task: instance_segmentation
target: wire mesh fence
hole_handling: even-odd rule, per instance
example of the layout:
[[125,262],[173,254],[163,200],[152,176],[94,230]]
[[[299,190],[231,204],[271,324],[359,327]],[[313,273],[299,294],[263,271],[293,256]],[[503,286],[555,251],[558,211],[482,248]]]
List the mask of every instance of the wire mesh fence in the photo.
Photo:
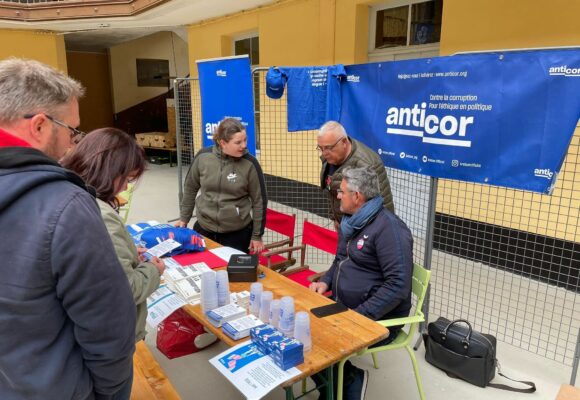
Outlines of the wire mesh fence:
[[[580,135],[576,132],[553,195],[549,196],[496,187],[449,180],[440,180],[387,167],[397,213],[412,230],[415,241],[414,253],[415,261],[432,269],[431,290],[427,305],[431,321],[440,316],[469,319],[476,329],[496,335],[502,341],[553,360],[576,367],[578,362],[574,355],[580,329],[579,273],[580,269],[580,233],[578,229],[580,209]],[[320,161],[316,146],[316,135],[314,131],[288,132],[286,95],[276,101],[265,96],[265,68],[254,70],[257,141],[260,145],[257,155],[265,174],[270,207],[282,212],[298,215],[296,243],[300,242],[301,227],[305,219],[325,227],[333,228],[328,216],[328,201],[320,187]],[[199,89],[196,79],[183,84],[183,92],[176,90],[176,106],[178,110],[178,155],[181,159],[182,171],[186,171],[201,141],[201,119]],[[332,256],[311,252],[307,260],[314,269],[324,270],[331,264]],[[265,242],[277,240],[277,236],[270,232],[265,235]]]

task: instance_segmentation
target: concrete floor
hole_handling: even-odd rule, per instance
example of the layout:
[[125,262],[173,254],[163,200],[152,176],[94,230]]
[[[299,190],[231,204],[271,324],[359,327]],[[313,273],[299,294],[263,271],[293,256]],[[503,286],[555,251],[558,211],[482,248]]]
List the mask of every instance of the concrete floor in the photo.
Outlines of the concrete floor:
[[[531,353],[499,341],[497,357],[501,363],[503,372],[514,379],[535,381],[538,389],[535,394],[519,394],[491,388],[480,388],[461,381],[450,378],[443,372],[425,362],[423,345],[416,353],[427,398],[435,400],[464,399],[482,400],[492,398],[496,400],[521,399],[555,399],[561,384],[569,382],[571,371],[570,367]],[[209,364],[208,360],[227,348],[223,343],[217,343],[197,353],[172,360],[168,359],[155,348],[155,332],[150,332],[145,341],[183,399],[243,399],[242,395]],[[178,189],[177,168],[166,165],[152,165],[138,184],[134,193],[128,223],[154,220],[165,222],[178,218]],[[379,354],[380,369],[374,371],[370,357],[353,359],[355,364],[370,371],[370,376],[366,400],[385,399],[415,399],[419,398],[409,357],[403,349]],[[277,388],[264,399],[284,399],[285,395],[283,390]],[[496,377],[493,382],[510,384],[505,378]],[[312,394],[306,399],[315,399],[318,397]]]

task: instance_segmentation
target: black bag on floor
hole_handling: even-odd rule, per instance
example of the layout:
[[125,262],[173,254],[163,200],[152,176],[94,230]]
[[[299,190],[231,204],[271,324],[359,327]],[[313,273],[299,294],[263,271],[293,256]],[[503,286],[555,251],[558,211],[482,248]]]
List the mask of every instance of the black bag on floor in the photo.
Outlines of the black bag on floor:
[[[483,387],[487,386],[524,393],[531,393],[536,390],[534,382],[516,381],[503,375],[499,369],[499,365],[496,358],[496,346],[497,342],[494,336],[474,331],[467,320],[461,320],[450,321],[441,317],[434,322],[428,324],[428,333],[423,335],[426,349],[425,357],[427,362],[445,371],[449,376],[462,379],[477,386]],[[494,378],[496,366],[498,367],[498,374],[513,381],[522,383],[531,386],[527,389],[518,389],[499,384],[491,384],[490,381]]]

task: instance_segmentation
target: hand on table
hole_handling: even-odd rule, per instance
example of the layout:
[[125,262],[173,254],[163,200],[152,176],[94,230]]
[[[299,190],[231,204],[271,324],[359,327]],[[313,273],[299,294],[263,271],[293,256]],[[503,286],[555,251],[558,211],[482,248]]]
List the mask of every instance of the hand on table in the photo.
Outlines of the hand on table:
[[250,254],[259,254],[263,252],[265,248],[265,247],[262,241],[260,240],[251,240],[249,251]]
[[327,284],[323,282],[314,282],[310,284],[309,289],[316,292],[316,293],[323,294],[327,292],[329,287],[328,284]]

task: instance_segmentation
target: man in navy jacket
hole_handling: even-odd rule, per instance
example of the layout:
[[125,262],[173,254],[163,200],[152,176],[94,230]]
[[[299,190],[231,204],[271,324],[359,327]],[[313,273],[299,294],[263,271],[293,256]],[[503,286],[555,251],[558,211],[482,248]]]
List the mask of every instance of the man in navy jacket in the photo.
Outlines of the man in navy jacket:
[[[352,168],[344,171],[337,197],[340,201],[340,209],[344,214],[340,226],[337,254],[331,267],[319,282],[311,284],[310,289],[322,294],[331,289],[336,301],[373,320],[381,320],[408,316],[411,306],[411,283],[413,263],[413,239],[412,234],[404,222],[391,212],[383,207],[383,199],[380,195],[377,175],[373,170],[366,168]],[[345,399],[360,399],[364,397],[368,373],[347,362],[345,366]],[[379,344],[383,345],[393,341],[401,327],[390,328],[390,336]]]
[[94,197],[77,175],[60,167],[57,162],[72,145],[73,137],[79,136],[78,98],[84,93],[79,83],[46,65],[30,60],[9,59],[0,62],[0,261],[0,398],[4,400],[61,399],[105,399],[124,400],[130,397],[132,374],[132,358],[134,349],[135,307],[128,281],[119,262]]

